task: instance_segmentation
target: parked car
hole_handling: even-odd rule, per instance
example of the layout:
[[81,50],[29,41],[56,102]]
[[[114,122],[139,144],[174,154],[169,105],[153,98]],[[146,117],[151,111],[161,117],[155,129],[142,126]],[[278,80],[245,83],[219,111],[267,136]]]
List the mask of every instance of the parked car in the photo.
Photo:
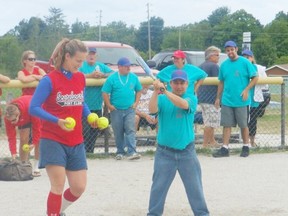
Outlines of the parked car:
[[[136,59],[141,57],[135,49],[131,46],[126,44],[114,42],[109,42],[87,41],[83,41],[86,46],[89,47],[93,47],[97,49],[97,61],[101,62],[107,65],[113,70],[117,71],[118,69],[117,64],[118,60],[122,57],[127,57],[131,62],[131,71],[138,75],[139,76],[146,76],[146,75],[143,69],[139,64]],[[54,69],[51,58],[49,61],[37,61],[36,64],[48,73],[52,70]],[[153,74],[157,74],[158,70],[154,69],[152,69]]]
[[[172,56],[173,56],[174,51],[163,51],[161,52],[156,54],[151,60],[147,62],[150,68],[154,66],[156,70],[161,70],[167,66],[173,64]],[[186,57],[185,62],[189,64],[194,64],[192,65],[198,66],[205,61],[205,58],[204,51],[184,51],[186,55]],[[220,55],[219,64],[224,61],[227,57],[227,55],[223,53],[220,53]]]

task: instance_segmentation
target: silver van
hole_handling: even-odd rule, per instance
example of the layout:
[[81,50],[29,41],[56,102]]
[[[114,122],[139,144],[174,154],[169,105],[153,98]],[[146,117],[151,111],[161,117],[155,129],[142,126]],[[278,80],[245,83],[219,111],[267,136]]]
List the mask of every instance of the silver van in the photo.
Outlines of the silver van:
[[[167,66],[173,64],[172,56],[173,56],[174,51],[162,51],[164,52],[157,53],[151,60],[147,62],[149,66],[153,65],[155,68],[156,69],[160,71],[161,70]],[[204,62],[205,60],[205,56],[204,51],[184,51],[186,55],[186,57],[185,62],[193,65],[198,66]],[[227,54],[223,53],[220,53],[220,55],[219,64],[220,64],[227,58]],[[154,65],[155,63],[155,67]]]

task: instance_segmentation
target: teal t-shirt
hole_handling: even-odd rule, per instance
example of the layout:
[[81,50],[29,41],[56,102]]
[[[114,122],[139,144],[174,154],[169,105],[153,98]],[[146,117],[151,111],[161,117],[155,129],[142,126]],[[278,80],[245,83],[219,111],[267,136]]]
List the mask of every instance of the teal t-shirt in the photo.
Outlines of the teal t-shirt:
[[115,73],[110,75],[105,82],[102,88],[102,92],[104,92],[108,94],[110,94],[110,103],[117,109],[127,109],[132,106],[135,101],[135,94],[142,89],[142,86],[137,76],[132,72],[130,72],[126,75],[120,75],[119,72],[115,72]]
[[245,58],[240,55],[237,60],[233,61],[228,58],[220,65],[220,69],[218,79],[224,83],[223,91],[222,96],[221,103],[226,106],[233,107],[242,107],[250,105],[251,101],[251,94],[249,91],[248,99],[245,101],[242,100],[241,94],[243,91],[249,84],[252,77],[258,76],[257,70],[253,66],[251,62]]
[[[194,86],[196,81],[201,80],[207,77],[207,73],[201,69],[193,65],[189,64],[185,64],[183,68],[181,70],[185,71],[187,73],[188,79],[188,84],[187,93],[195,95],[194,94]],[[170,82],[172,73],[176,70],[180,70],[174,65],[170,65],[161,70],[157,75],[157,78],[161,81],[165,83],[166,83],[168,92],[169,91],[173,91],[171,89]]]
[[171,148],[178,149],[183,149],[190,143],[195,140],[194,127],[194,115],[196,111],[197,101],[197,96],[189,94],[186,93],[181,97],[188,101],[189,105],[189,109],[185,110],[175,106],[167,97],[166,95],[158,95],[158,124],[159,124],[157,136],[157,142],[161,145],[167,146]]
[[[90,110],[100,110],[102,109],[103,101],[101,90],[102,87],[100,86],[90,86],[85,88],[85,93],[84,97],[85,101],[88,106]],[[79,71],[85,74],[89,74],[95,71],[96,66],[99,66],[100,72],[105,73],[111,73],[114,71],[113,70],[104,64],[99,62],[97,62],[93,65],[90,65],[86,62],[88,61],[84,61],[82,65],[79,69]]]

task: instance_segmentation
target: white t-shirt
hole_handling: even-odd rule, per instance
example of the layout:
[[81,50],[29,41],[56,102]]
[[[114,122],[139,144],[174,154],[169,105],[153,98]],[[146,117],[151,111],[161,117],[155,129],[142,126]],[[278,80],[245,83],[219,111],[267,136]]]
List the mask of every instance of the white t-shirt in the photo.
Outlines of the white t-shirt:
[[148,114],[150,113],[149,110],[149,103],[151,96],[152,98],[153,91],[149,89],[148,89],[146,94],[143,94],[142,92],[137,108],[137,110],[140,112]]

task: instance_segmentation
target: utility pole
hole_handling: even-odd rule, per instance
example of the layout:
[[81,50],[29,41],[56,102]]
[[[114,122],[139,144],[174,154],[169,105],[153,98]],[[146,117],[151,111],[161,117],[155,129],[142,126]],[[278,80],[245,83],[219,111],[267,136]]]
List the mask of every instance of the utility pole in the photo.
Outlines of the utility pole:
[[100,10],[99,13],[99,29],[98,36],[98,40],[101,41],[101,29],[102,15],[102,10]]
[[178,49],[181,50],[181,27],[179,27],[178,41]]
[[150,26],[150,14],[149,3],[147,3],[147,7],[148,19],[148,49],[149,61],[151,58],[151,41]]

